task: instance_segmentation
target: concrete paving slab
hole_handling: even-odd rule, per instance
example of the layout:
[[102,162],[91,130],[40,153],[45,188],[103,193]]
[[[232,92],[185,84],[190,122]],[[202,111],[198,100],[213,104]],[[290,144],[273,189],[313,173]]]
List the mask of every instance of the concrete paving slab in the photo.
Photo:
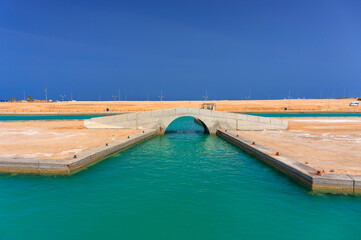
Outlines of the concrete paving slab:
[[315,192],[339,194],[361,194],[361,175],[354,175],[338,174],[324,173],[319,175],[317,171],[311,167],[286,157],[276,155],[273,150],[253,142],[234,133],[221,130],[217,130],[217,135],[227,140],[260,159],[288,175],[296,179],[310,187]]

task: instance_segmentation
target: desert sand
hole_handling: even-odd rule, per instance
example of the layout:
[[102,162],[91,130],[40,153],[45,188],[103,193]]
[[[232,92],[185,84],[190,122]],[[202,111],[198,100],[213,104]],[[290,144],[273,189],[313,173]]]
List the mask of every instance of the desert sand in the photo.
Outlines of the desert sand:
[[257,144],[262,145],[282,155],[293,159],[302,163],[306,163],[310,166],[322,172],[348,174],[361,174],[361,118],[341,118],[286,118],[289,122],[289,130],[281,131],[235,131],[242,137],[252,140]]
[[[4,102],[0,103],[0,113],[47,113],[74,113],[78,114],[87,113],[106,113],[108,108],[110,113],[115,112],[123,112],[144,111],[164,109],[179,107],[190,107],[199,108],[204,101],[122,101],[73,101],[71,102],[64,102],[42,103],[31,102],[27,103],[15,102]],[[286,99],[282,100],[267,100],[233,101],[206,101],[212,103],[216,103],[217,110],[222,111],[258,112],[284,112],[286,107],[288,112],[361,112],[361,104],[357,107],[350,107],[349,104],[352,101],[356,101],[356,99]]]
[[[246,131],[237,133],[242,136],[256,142],[284,155],[311,166],[321,171],[336,173],[361,174],[361,118],[289,118],[289,131],[272,131],[256,132]],[[124,129],[112,130],[92,130],[83,128],[83,121],[30,121],[26,122],[0,122],[0,157],[19,158],[39,158],[62,159],[99,146],[137,132],[137,130]],[[177,101],[149,102],[145,101],[139,102],[125,101],[93,102],[74,102],[38,103],[22,103],[18,102],[10,103],[0,103],[0,113],[10,114],[14,113],[19,114],[56,114],[60,113],[67,114],[79,114],[102,113],[106,112],[108,107],[110,113],[154,110],[178,107],[190,107],[199,108],[203,101]],[[263,112],[285,112],[285,106],[289,112],[361,112],[361,106],[352,107],[348,104],[356,99],[287,99],[281,100],[229,101],[206,101],[216,103],[218,111]]]
[[141,130],[123,129],[114,129],[110,130],[104,129],[84,129],[82,120],[64,120],[60,121],[27,121],[5,122],[0,122],[0,157],[13,158],[29,158],[52,159],[63,159],[105,144],[139,132]]

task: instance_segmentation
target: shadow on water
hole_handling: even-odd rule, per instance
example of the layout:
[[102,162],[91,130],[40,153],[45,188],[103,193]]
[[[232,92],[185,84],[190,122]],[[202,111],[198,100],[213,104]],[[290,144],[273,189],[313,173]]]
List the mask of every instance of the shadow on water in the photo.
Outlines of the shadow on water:
[[185,116],[187,117],[181,117],[174,120],[167,128],[165,132],[167,134],[202,134],[207,133],[207,131],[206,126],[203,126],[198,123],[194,122],[194,117],[189,117]]
[[[196,122],[194,117],[180,117],[172,122],[166,130],[167,138],[169,141],[169,137],[173,139],[174,138],[181,139],[186,142],[190,139],[194,140],[194,137],[196,137],[198,141],[205,141],[210,149],[217,149],[217,148],[212,141],[206,141],[208,135],[207,128],[201,121]],[[268,171],[272,172],[277,175],[285,181],[289,181],[289,183],[294,184],[294,187],[301,191],[305,193],[309,193],[311,189],[306,185],[295,179],[285,174],[266,163],[256,158],[252,155],[246,151],[242,150],[225,140],[221,138],[215,137],[218,139],[217,143],[219,144],[221,142],[231,148],[236,149],[241,152],[241,156],[247,156],[247,158],[252,159],[254,165],[259,166],[262,171]]]

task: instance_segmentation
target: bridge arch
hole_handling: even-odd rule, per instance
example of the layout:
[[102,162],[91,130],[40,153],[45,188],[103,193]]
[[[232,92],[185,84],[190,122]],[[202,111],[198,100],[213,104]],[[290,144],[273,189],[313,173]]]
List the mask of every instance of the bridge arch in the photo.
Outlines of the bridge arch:
[[240,130],[252,130],[256,131],[263,130],[284,130],[288,128],[288,122],[284,120],[271,118],[262,117],[211,110],[200,109],[185,107],[176,108],[152,111],[138,112],[104,117],[100,117],[84,120],[84,126],[87,128],[99,129],[104,128],[115,128],[138,129],[157,129],[161,135],[164,132],[171,122],[180,117],[184,116],[188,116],[196,118],[200,120],[201,124],[205,126],[211,134],[216,134],[217,129]]
[[176,120],[185,117],[192,117],[194,120],[194,122],[200,125],[204,128],[204,132],[209,134],[210,133],[209,128],[205,122],[197,116],[193,116],[189,114],[184,114],[186,115],[179,116],[175,116],[170,118],[165,121],[163,121],[164,132],[166,132],[169,126],[170,125]]

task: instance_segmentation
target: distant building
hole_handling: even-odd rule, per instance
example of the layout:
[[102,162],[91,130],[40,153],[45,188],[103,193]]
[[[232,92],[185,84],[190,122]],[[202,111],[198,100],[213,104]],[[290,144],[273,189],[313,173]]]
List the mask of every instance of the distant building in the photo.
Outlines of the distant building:
[[216,104],[214,103],[204,103],[201,105],[201,109],[216,110]]
[[44,100],[38,99],[33,99],[33,102],[36,103],[45,103],[48,101]]

